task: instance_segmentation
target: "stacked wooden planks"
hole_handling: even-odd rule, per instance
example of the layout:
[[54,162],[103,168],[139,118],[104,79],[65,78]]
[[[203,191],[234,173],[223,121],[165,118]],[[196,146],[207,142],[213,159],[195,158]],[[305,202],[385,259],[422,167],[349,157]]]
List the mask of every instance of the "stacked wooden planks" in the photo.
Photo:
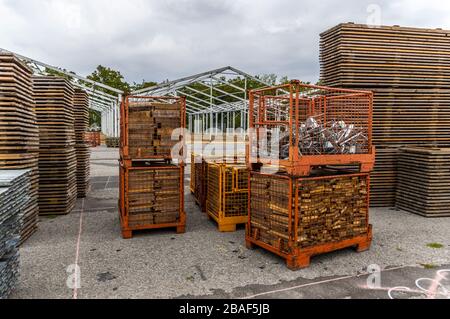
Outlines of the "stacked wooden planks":
[[376,206],[395,206],[396,172],[395,155],[398,149],[405,146],[432,146],[441,147],[450,146],[450,32],[438,29],[424,29],[384,26],[375,28],[364,25],[348,23],[339,25],[321,34],[321,81],[325,85],[356,89],[370,90],[374,92],[373,131],[373,142],[377,149],[376,169],[372,175],[371,205]]
[[35,107],[32,80],[32,70],[12,54],[0,54],[0,170],[30,169],[32,186],[28,204],[23,213],[23,227],[21,237],[22,243],[32,235],[37,228],[38,216],[38,187],[39,183],[38,164],[39,134],[34,107]]
[[174,130],[181,127],[181,105],[178,103],[163,103],[151,101],[130,101],[129,106],[128,132],[129,156],[135,159],[153,157],[161,157],[170,158],[172,148],[179,140],[172,140],[172,134]]
[[406,148],[401,150],[398,166],[398,182],[396,204],[398,208],[417,214],[428,217],[450,217],[450,148]]
[[77,162],[77,192],[78,198],[84,198],[86,197],[89,185],[90,168],[89,164],[90,158],[90,152],[88,144],[86,142],[86,134],[89,124],[89,98],[87,93],[82,90],[76,89],[74,96],[74,112],[75,120],[74,124],[75,128],[75,147]]
[[[268,175],[253,173],[251,177],[251,208],[252,213],[251,226],[251,232],[257,233],[261,241],[276,248],[281,243],[283,248],[294,247],[307,248],[323,244],[334,243],[366,234],[368,226],[368,191],[369,183],[368,174],[344,175],[330,176],[318,179],[314,176],[299,179],[290,177],[286,175]],[[293,222],[297,221],[290,234],[289,217]],[[296,235],[297,241],[289,246],[289,242]],[[290,202],[289,194],[293,194],[291,207]]]
[[18,283],[19,269],[19,255],[18,246],[22,229],[22,224],[23,220],[22,215],[29,205],[29,201],[32,196],[31,189],[31,170],[0,170],[0,264],[0,299],[6,299]]
[[75,148],[74,109],[73,104],[74,90],[69,80],[59,77],[44,77],[34,76],[33,80],[36,103],[36,112],[39,128],[40,139],[39,156],[39,214],[44,215],[52,215],[67,214],[71,212],[75,204],[77,196],[77,189],[76,178],[77,164]]
[[109,148],[119,148],[120,143],[120,139],[115,137],[107,137],[105,140],[106,146]]

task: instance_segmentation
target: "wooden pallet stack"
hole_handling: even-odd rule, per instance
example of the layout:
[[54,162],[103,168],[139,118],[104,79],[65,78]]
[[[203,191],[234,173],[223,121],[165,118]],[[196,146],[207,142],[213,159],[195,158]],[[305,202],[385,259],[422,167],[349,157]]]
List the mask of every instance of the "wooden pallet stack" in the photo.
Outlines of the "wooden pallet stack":
[[39,129],[40,140],[39,153],[39,214],[44,215],[58,215],[70,213],[74,208],[77,196],[77,188],[76,179],[77,163],[75,147],[74,106],[74,90],[69,80],[60,77],[46,76],[34,76],[33,80],[36,103],[36,112]]
[[21,236],[21,243],[27,240],[37,229],[38,215],[38,191],[39,179],[38,164],[39,134],[34,106],[35,102],[31,77],[32,77],[32,70],[12,54],[0,54],[0,170],[7,170],[30,169],[32,186],[29,201],[23,215],[23,228]]
[[397,169],[395,161],[399,148],[406,146],[430,146],[443,147],[450,146],[450,71],[449,66],[450,50],[449,31],[437,29],[423,29],[385,26],[374,28],[364,25],[346,23],[337,26],[321,34],[321,81],[325,85],[374,91],[373,141],[377,148],[376,168],[372,176],[372,206],[395,206],[396,173]]
[[[371,145],[371,93],[354,91],[343,91],[322,87],[304,85],[296,81],[285,86],[258,90],[250,92],[250,124],[253,131],[249,137],[247,163],[250,171],[249,186],[249,213],[246,234],[247,248],[261,247],[284,258],[289,268],[293,270],[308,267],[312,256],[354,246],[360,251],[369,249],[372,239],[372,228],[369,222],[369,195],[370,175],[374,162],[374,151]],[[282,130],[289,133],[276,144],[272,139]],[[355,167],[357,174],[342,167]],[[266,145],[271,145],[272,152],[267,152]],[[275,96],[277,90],[287,92]],[[208,196],[212,192],[208,184]]]
[[75,147],[77,162],[77,198],[85,198],[87,194],[89,186],[90,166],[90,152],[88,144],[86,142],[86,134],[89,124],[89,98],[87,93],[82,90],[76,89],[74,95],[75,137]]
[[85,140],[88,145],[93,148],[97,147],[101,145],[101,136],[100,132],[86,132],[85,136]]
[[176,165],[172,163],[172,147],[180,140],[172,140],[172,134],[174,130],[185,127],[185,98],[149,97],[130,97],[126,97],[121,105],[120,182],[120,197],[119,202],[122,237],[126,239],[133,237],[134,232],[142,230],[166,228],[176,228],[177,233],[185,233],[186,215],[184,209],[184,163],[179,161]]
[[401,150],[398,162],[398,181],[396,202],[396,206],[401,209],[426,217],[450,217],[450,148],[405,148]]
[[0,265],[0,299],[6,299],[18,283],[19,269],[19,252],[18,247],[22,231],[23,215],[29,205],[29,201],[32,196],[31,189],[31,170],[0,170]]
[[119,148],[120,143],[120,139],[118,138],[113,137],[109,137],[105,139],[105,143],[108,148]]

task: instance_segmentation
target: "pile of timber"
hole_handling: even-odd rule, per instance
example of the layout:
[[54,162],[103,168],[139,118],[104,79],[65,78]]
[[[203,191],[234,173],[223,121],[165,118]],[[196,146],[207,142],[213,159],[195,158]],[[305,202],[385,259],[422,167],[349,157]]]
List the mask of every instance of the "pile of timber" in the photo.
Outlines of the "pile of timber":
[[[306,248],[324,244],[334,243],[366,234],[368,227],[368,187],[369,183],[368,174],[356,174],[336,176],[329,176],[318,179],[314,176],[300,179],[292,178],[285,175],[268,175],[251,173],[251,195],[250,203],[252,232],[256,231],[260,240],[271,246],[277,247],[279,242],[283,242],[285,247],[289,247],[289,241],[297,234],[297,242],[293,243],[295,247]],[[296,223],[289,233],[289,215]],[[292,206],[289,206],[290,200],[289,194],[292,194]]]
[[347,23],[337,26],[321,34],[321,80],[324,85],[356,89],[370,90],[374,92],[373,129],[373,142],[377,149],[375,171],[372,175],[371,205],[376,206],[395,206],[396,172],[395,155],[398,148],[422,146],[450,147],[450,50],[449,31],[437,29],[423,29],[399,27],[386,27],[372,28],[366,25]]
[[20,240],[20,236],[22,229],[23,215],[27,208],[31,195],[31,170],[0,170],[0,264],[0,299],[6,299],[17,285],[19,273],[19,252],[18,247]]
[[428,217],[450,217],[450,148],[406,148],[401,151],[398,166],[398,176],[397,197],[396,204],[398,208],[417,214]]
[[108,148],[119,148],[120,143],[120,139],[115,137],[108,137],[105,139],[105,143]]
[[21,244],[32,235],[37,228],[38,216],[38,186],[39,182],[38,167],[39,134],[34,107],[34,100],[32,80],[32,70],[12,54],[0,54],[0,170],[12,170],[31,169],[31,181],[32,185],[29,200],[23,213],[23,227],[21,235]]
[[163,103],[151,101],[130,101],[129,106],[129,114],[128,123],[126,127],[128,135],[129,154],[125,154],[134,159],[154,157],[163,158],[171,158],[171,151],[178,141],[172,139],[172,134],[174,130],[181,127],[181,113],[182,107],[179,103]]
[[36,103],[36,112],[39,128],[40,139],[39,156],[39,214],[44,215],[57,215],[70,213],[75,205],[77,194],[76,174],[77,164],[75,148],[74,109],[73,104],[74,90],[69,80],[59,77],[42,77],[34,76],[33,80]]
[[90,168],[89,164],[90,160],[90,153],[89,146],[86,141],[86,134],[89,124],[89,98],[87,93],[82,90],[76,89],[74,96],[74,112],[75,120],[74,124],[75,128],[75,147],[77,162],[77,171],[76,175],[77,179],[77,192],[78,198],[84,198],[86,197],[89,185]]

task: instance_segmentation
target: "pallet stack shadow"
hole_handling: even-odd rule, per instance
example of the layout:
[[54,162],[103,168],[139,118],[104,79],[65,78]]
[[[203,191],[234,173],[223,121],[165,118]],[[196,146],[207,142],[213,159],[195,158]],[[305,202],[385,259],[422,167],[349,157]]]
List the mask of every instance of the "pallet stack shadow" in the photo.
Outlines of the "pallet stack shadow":
[[77,180],[77,198],[86,198],[89,185],[90,167],[90,150],[88,145],[86,142],[86,134],[89,124],[89,98],[87,93],[82,90],[76,89],[74,97],[75,127],[75,147],[77,163],[77,168],[76,172]]
[[22,227],[23,215],[29,205],[31,185],[31,170],[0,170],[0,264],[0,299],[7,299],[18,283],[19,271],[19,252],[18,248]]
[[[247,248],[259,246],[284,258],[289,268],[293,270],[308,267],[312,256],[354,246],[360,251],[368,250],[372,239],[372,228],[369,222],[369,198],[370,172],[373,168],[375,156],[371,141],[372,92],[337,89],[306,85],[293,81],[287,85],[250,92],[250,128],[247,162],[250,171],[249,186],[249,218],[246,233]],[[338,167],[342,165],[357,165],[359,172],[354,173]],[[327,167],[336,165],[338,169]]]
[[12,170],[31,169],[31,181],[32,185],[27,206],[23,213],[23,227],[21,235],[21,244],[25,241],[36,231],[37,227],[39,209],[38,206],[38,194],[39,176],[38,167],[39,133],[36,118],[34,97],[32,79],[32,70],[12,54],[0,54],[0,170]]
[[395,206],[397,175],[397,160],[400,148],[420,146],[450,147],[450,71],[449,67],[450,53],[449,31],[437,29],[423,29],[399,27],[381,27],[373,28],[369,26],[346,23],[337,26],[321,34],[321,80],[324,85],[374,91],[374,108],[373,141],[377,148],[376,166],[372,175],[371,206],[390,207]]
[[76,179],[77,161],[75,148],[74,105],[74,90],[69,80],[60,77],[48,76],[34,76],[33,80],[36,103],[36,112],[39,129],[40,140],[39,153],[39,215],[60,215],[69,214],[75,206],[77,195],[77,183]]
[[396,202],[396,206],[401,209],[426,217],[450,217],[450,148],[406,148],[401,150],[398,162],[398,181]]
[[185,128],[185,112],[186,106],[184,98],[128,96],[124,98],[121,108],[120,169],[120,197],[119,201],[122,238],[132,238],[134,231],[163,228],[176,228],[177,233],[185,233],[186,217],[184,207],[184,162],[172,163],[172,149],[180,140],[171,139],[175,129]]

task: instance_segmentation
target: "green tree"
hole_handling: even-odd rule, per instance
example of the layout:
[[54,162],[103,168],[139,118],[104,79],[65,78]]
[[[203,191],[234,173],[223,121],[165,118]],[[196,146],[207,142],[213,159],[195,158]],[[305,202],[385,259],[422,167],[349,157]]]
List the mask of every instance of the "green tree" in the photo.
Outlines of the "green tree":
[[132,92],[135,91],[152,87],[158,85],[158,83],[154,82],[149,82],[144,80],[140,83],[138,83],[134,82],[133,85],[130,86]]
[[[109,86],[123,91],[127,94],[131,92],[131,88],[130,84],[125,81],[123,75],[118,71],[114,70],[110,68],[99,65],[93,73],[86,78]],[[101,90],[105,92],[111,94],[116,94],[106,89]]]

